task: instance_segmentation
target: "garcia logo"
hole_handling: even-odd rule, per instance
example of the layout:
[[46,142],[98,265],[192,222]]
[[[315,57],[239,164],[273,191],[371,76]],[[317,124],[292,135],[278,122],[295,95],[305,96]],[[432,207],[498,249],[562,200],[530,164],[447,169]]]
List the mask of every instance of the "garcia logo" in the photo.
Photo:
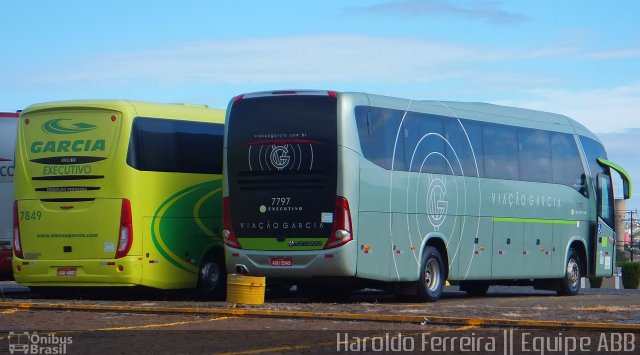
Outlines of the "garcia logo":
[[31,153],[76,152],[85,152],[106,151],[106,143],[104,139],[98,139],[96,140],[79,140],[69,141],[65,140],[61,141],[34,141],[31,145]]
[[313,170],[314,156],[313,142],[304,140],[304,144],[294,140],[294,143],[274,144],[266,144],[270,142],[260,142],[254,143],[249,146],[248,157],[249,167],[250,171],[309,171]]
[[285,168],[289,163],[291,159],[289,155],[289,151],[286,145],[284,146],[273,146],[270,156],[271,163],[277,170],[281,170]]
[[70,121],[70,119],[54,119],[45,122],[42,126],[42,130],[47,133],[52,134],[69,134],[80,133],[90,131],[96,129],[98,126],[86,123],[74,123],[69,125],[63,124],[63,121]]
[[430,181],[427,199],[427,208],[429,221],[437,231],[444,222],[448,208],[448,202],[446,199],[446,185],[440,178],[434,178]]

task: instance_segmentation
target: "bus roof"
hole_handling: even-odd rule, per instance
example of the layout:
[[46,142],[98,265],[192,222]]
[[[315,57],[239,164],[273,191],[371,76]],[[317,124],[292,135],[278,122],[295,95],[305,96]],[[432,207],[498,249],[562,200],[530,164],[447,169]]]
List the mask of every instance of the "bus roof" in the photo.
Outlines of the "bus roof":
[[[70,100],[66,101],[60,101],[41,103],[31,105],[22,112],[22,115],[27,115],[36,112],[71,108],[78,109],[107,109],[116,110],[131,117],[139,116],[191,120],[200,120],[200,117],[207,117],[213,111],[222,112],[225,110],[209,108],[207,105],[154,103],[153,102],[124,100]],[[224,122],[222,117],[220,123]],[[185,107],[190,109],[185,111]]]
[[566,116],[554,113],[487,103],[475,102],[442,101],[432,100],[411,100],[371,94],[346,92],[340,94],[348,96],[352,95],[356,96],[365,95],[370,103],[375,106],[381,106],[398,109],[428,113],[503,124],[508,124],[533,128],[574,133],[599,141],[596,135],[580,123]]
[[[425,113],[481,121],[504,124],[576,134],[590,138],[601,143],[597,136],[582,124],[564,115],[535,110],[486,103],[430,100],[415,100],[358,92],[339,92],[341,97],[354,105],[363,104],[367,101],[371,106]],[[301,95],[314,94],[335,95],[336,91],[316,90],[279,90],[275,91],[267,91],[243,94],[233,99],[274,95]]]

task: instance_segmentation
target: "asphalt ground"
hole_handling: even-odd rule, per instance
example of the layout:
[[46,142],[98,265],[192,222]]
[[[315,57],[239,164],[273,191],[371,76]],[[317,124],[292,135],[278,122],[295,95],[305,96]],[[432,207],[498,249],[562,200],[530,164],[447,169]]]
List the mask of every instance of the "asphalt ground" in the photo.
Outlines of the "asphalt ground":
[[[161,292],[144,289],[80,289],[60,295],[46,297],[11,283],[0,283],[0,354],[22,334],[23,343],[36,332],[43,340],[70,337],[74,342],[58,349],[67,353],[226,353],[241,354],[264,353],[352,353],[408,352],[431,353],[497,353],[504,354],[527,353],[547,354],[562,353],[640,353],[640,290],[582,289],[577,297],[560,297],[550,292],[538,291],[525,287],[492,287],[486,297],[471,298],[453,287],[447,287],[441,300],[435,303],[414,303],[396,299],[393,295],[373,290],[356,292],[347,303],[316,303],[295,294],[275,295],[268,294],[264,305],[246,305],[195,301],[186,292]],[[566,344],[564,351],[535,350],[533,344]],[[573,342],[581,340],[582,349],[571,350]]]

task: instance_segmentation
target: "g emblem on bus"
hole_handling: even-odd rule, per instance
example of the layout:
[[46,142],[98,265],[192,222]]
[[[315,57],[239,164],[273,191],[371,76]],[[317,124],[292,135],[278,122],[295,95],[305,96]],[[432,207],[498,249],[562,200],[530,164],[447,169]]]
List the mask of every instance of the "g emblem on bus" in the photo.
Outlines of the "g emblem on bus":
[[270,156],[270,161],[273,166],[278,170],[282,170],[287,167],[290,162],[291,158],[289,154],[288,148],[285,146],[273,146]]
[[444,183],[441,179],[436,178],[436,179],[431,180],[427,196],[427,211],[429,220],[436,230],[443,224],[448,210],[448,201],[445,200],[446,196],[446,187]]

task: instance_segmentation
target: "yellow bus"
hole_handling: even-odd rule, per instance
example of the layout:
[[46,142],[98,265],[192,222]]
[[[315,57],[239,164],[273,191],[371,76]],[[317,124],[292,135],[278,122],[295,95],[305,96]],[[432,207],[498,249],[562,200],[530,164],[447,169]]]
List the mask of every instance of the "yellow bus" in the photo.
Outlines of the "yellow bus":
[[19,119],[15,169],[14,242],[13,272],[17,283],[31,287],[86,286],[130,286],[141,285],[161,289],[196,288],[201,297],[214,298],[224,294],[225,280],[224,252],[220,235],[221,224],[222,156],[224,111],[201,106],[178,104],[162,104],[121,100],[81,100],[55,102],[32,105],[23,111]]

